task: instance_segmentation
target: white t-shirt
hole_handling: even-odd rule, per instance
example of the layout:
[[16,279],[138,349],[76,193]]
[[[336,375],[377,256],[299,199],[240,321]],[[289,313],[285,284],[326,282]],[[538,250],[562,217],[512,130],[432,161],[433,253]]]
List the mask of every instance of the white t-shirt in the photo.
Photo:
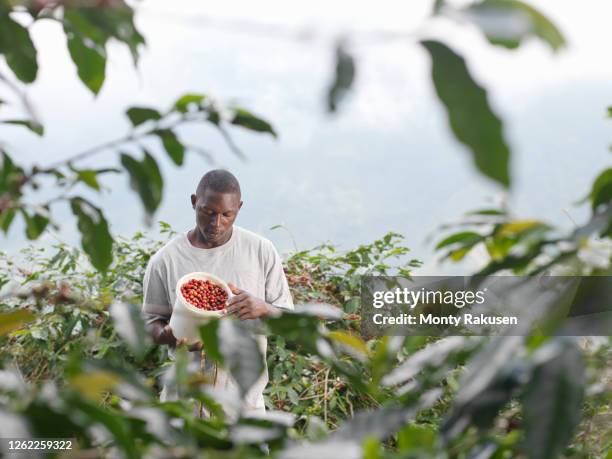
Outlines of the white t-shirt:
[[[190,243],[186,232],[177,235],[151,257],[145,273],[143,284],[143,314],[147,324],[160,319],[169,321],[176,298],[175,289],[179,279],[190,272],[203,271],[213,274],[230,283],[275,306],[282,308],[293,309],[293,303],[279,254],[270,241],[254,233],[234,225],[230,239],[223,245],[207,249],[195,247]],[[268,381],[267,366],[262,376],[246,395],[245,402],[247,409],[264,411],[263,391]],[[215,385],[216,389],[236,390],[236,383],[226,371],[220,368],[216,372]],[[264,363],[267,341],[264,336],[257,336],[260,347],[264,353]],[[174,398],[164,388],[162,399]]]

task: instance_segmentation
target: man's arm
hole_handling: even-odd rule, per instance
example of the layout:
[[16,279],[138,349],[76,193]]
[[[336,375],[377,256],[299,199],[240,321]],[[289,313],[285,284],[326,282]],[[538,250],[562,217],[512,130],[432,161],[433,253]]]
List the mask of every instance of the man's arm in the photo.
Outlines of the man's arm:
[[171,347],[175,347],[177,343],[177,339],[173,334],[172,330],[169,324],[164,320],[156,320],[147,325],[147,329],[151,335],[155,343],[159,345],[167,345]]
[[[143,281],[143,304],[142,311],[145,322],[146,328],[152,337],[154,342],[159,345],[167,345],[170,347],[174,347],[182,345],[186,343],[186,339],[177,340],[173,333],[171,328],[168,323],[172,312],[169,302],[169,298],[167,294],[166,283],[163,277],[155,266],[152,258],[146,269]],[[202,345],[199,341],[188,347],[189,351],[196,351],[201,350]]]
[[280,309],[293,309],[293,302],[286,277],[284,272],[281,257],[269,241],[266,247],[267,251],[265,259],[265,264],[262,268],[265,275],[265,299],[258,298],[247,292],[236,287],[232,284],[229,285],[235,296],[228,301],[227,313],[234,314],[242,320],[271,316],[280,314]]
[[[147,325],[147,329],[151,335],[155,343],[159,345],[167,345],[172,348],[186,344],[187,340],[185,338],[177,340],[173,333],[169,324],[164,320],[156,320]],[[196,342],[188,346],[188,350],[192,352],[202,350],[202,341],[196,341]]]
[[228,306],[226,310],[226,314],[235,314],[240,320],[255,319],[279,314],[280,312],[277,307],[268,303],[262,299],[258,298],[246,291],[239,289],[234,285],[230,283],[228,286],[234,295],[228,302]]

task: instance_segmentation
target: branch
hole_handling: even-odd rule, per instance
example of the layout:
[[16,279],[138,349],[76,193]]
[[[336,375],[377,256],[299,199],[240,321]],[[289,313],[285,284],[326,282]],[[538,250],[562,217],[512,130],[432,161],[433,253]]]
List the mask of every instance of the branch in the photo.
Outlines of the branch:
[[73,162],[77,162],[92,156],[104,150],[118,146],[125,143],[133,142],[153,134],[157,129],[171,129],[175,128],[181,124],[197,121],[204,121],[204,118],[182,115],[179,119],[166,126],[161,126],[157,122],[154,128],[140,133],[135,133],[133,130],[129,133],[117,139],[106,142],[88,149],[62,160],[53,163],[44,170],[47,171],[63,166],[65,166]]
[[237,156],[241,159],[246,161],[247,159],[246,157],[234,142],[227,130],[220,124],[217,126],[223,138],[230,149]]
[[32,104],[30,102],[25,92],[21,90],[18,86],[0,72],[0,81],[4,82],[8,88],[16,94],[20,100],[25,110],[32,119],[34,121],[40,124],[39,122]]

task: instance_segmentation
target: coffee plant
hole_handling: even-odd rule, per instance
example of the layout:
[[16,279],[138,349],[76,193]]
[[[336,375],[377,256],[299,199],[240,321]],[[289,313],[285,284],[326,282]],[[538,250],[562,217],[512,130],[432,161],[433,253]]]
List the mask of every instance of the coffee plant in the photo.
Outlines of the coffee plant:
[[[265,457],[267,451],[277,457],[312,457],[313,453],[327,457],[462,457],[487,450],[487,457],[559,457],[602,457],[610,442],[605,422],[609,411],[610,338],[587,340],[545,337],[452,337],[441,339],[422,337],[386,337],[364,341],[354,332],[361,308],[352,301],[358,288],[352,285],[351,276],[358,272],[408,275],[417,262],[409,259],[401,237],[393,232],[374,242],[343,253],[330,245],[295,253],[284,264],[294,297],[307,304],[294,312],[266,320],[262,331],[270,336],[268,359],[270,381],[265,394],[268,414],[255,416],[240,412],[240,396],[212,392],[204,375],[190,366],[186,350],[181,348],[172,362],[164,349],[151,344],[138,313],[142,295],[141,281],[148,258],[174,233],[164,222],[155,241],[140,232],[130,239],[117,239],[115,261],[105,273],[90,269],[83,252],[60,243],[50,249],[24,248],[22,264],[3,255],[0,281],[4,286],[0,314],[2,420],[9,428],[5,436],[68,437],[79,440],[79,454],[109,457]],[[224,318],[201,327],[207,355],[232,368],[254,369],[250,361],[261,359],[255,346],[248,346],[252,331],[242,323]],[[180,401],[160,403],[157,396],[161,379],[180,387]],[[213,416],[205,419],[194,415],[193,403],[204,405]],[[257,376],[240,371],[234,376],[243,383]],[[237,415],[227,415],[226,404],[237,406]]]
[[[241,391],[236,394],[213,390],[206,375],[193,366],[186,349],[180,348],[172,361],[163,347],[153,346],[140,317],[143,272],[149,258],[174,232],[164,223],[157,238],[142,232],[127,240],[111,233],[102,208],[82,195],[82,189],[103,190],[105,175],[123,173],[140,198],[149,224],[164,197],[164,181],[157,161],[163,155],[180,168],[187,154],[209,154],[183,137],[182,126],[193,123],[212,126],[235,155],[244,155],[230,136],[234,127],[277,136],[272,124],[241,107],[229,106],[204,93],[179,95],[168,107],[132,106],[124,113],[130,128],[118,137],[54,158],[45,165],[23,163],[6,140],[0,138],[0,229],[7,234],[16,218],[23,218],[28,239],[37,239],[49,228],[58,228],[56,206],[68,206],[81,236],[80,249],[61,244],[43,249],[25,248],[20,262],[3,253],[0,262],[0,421],[3,437],[75,438],[79,446],[70,457],[365,458],[610,458],[611,347],[609,337],[566,337],[532,332],[523,336],[388,337],[364,339],[358,333],[362,310],[359,300],[360,277],[366,275],[409,275],[421,262],[411,260],[399,234],[391,233],[372,243],[342,253],[331,244],[292,254],[284,264],[297,309],[263,321],[257,329],[229,319],[212,321],[200,329],[207,357],[231,369]],[[431,60],[431,81],[455,139],[467,150],[477,171],[504,189],[512,189],[511,155],[501,119],[490,104],[487,91],[471,74],[469,60],[442,39],[431,39],[428,28],[440,20],[456,21],[459,28],[478,29],[490,44],[512,51],[529,40],[538,40],[555,53],[565,48],[565,38],[555,24],[530,4],[517,0],[485,0],[457,3],[434,0],[431,14],[417,31],[398,37],[422,49]],[[41,21],[59,25],[79,80],[96,96],[104,86],[109,43],[117,42],[129,50],[136,66],[146,40],[133,20],[138,5],[122,1],[0,0],[0,104],[3,129],[26,129],[41,137],[46,133],[27,91],[38,75],[38,52],[30,35]],[[478,210],[467,216],[437,246],[445,258],[460,262],[471,250],[484,248],[489,258],[478,275],[516,273],[526,277],[545,273],[599,276],[610,274],[612,223],[612,174],[609,168],[596,178],[587,197],[593,211],[589,220],[568,234],[544,222],[517,218],[504,208]],[[350,36],[337,41],[334,51],[336,59],[326,105],[329,111],[337,111],[353,88],[359,62]],[[268,413],[256,416],[242,409],[242,396],[264,366],[252,333],[268,334],[270,383],[265,394]],[[158,391],[163,381],[181,394],[178,401],[159,402]],[[103,160],[95,168],[82,163],[103,153],[119,160],[120,169]],[[40,190],[47,199],[32,199]]]

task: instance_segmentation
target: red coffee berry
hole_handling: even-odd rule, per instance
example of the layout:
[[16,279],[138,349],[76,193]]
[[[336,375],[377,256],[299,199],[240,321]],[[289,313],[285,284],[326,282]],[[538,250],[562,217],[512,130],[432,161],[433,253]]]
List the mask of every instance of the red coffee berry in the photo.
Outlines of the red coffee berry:
[[221,287],[207,280],[191,279],[181,286],[181,293],[187,302],[200,309],[212,311],[216,311],[224,309],[228,296],[225,290]]

